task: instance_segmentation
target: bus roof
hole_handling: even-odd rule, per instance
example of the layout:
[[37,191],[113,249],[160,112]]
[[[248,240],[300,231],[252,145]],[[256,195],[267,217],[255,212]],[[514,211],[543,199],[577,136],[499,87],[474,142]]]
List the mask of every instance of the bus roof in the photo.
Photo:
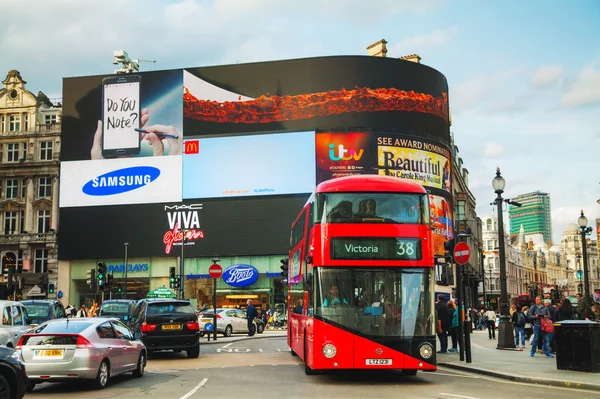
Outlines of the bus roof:
[[390,176],[368,175],[355,175],[332,179],[321,183],[316,188],[315,193],[340,192],[396,192],[421,193],[426,194],[427,192],[421,184],[405,179]]

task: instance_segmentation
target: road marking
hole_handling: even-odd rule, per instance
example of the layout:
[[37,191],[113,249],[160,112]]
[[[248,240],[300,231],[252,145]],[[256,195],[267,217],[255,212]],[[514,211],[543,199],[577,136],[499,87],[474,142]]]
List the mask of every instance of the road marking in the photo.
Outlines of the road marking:
[[185,395],[179,398],[180,399],[186,399],[190,397],[194,394],[201,388],[202,388],[204,384],[208,381],[208,378],[204,378],[200,383]]
[[222,348],[226,348],[234,343],[235,342],[232,342],[223,346],[222,347]]
[[444,393],[440,393],[440,395],[448,396],[452,397],[468,399],[478,399],[478,398],[467,396],[459,395]]

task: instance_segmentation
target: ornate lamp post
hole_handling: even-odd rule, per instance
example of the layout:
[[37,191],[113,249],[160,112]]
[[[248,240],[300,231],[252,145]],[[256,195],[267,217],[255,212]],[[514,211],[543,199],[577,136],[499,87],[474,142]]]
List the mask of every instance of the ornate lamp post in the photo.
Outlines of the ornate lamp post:
[[500,168],[497,168],[496,175],[492,181],[493,188],[497,196],[492,205],[497,206],[498,218],[499,252],[500,264],[500,321],[498,331],[498,340],[497,349],[515,349],[516,347],[514,340],[514,336],[513,329],[509,314],[509,307],[507,291],[506,268],[503,217],[503,201],[520,207],[520,204],[502,198],[502,193],[504,192],[505,180],[500,173]]
[[583,263],[584,285],[584,292],[585,300],[586,312],[588,312],[590,308],[590,299],[589,280],[588,265],[587,250],[586,235],[591,234],[592,228],[587,226],[589,220],[584,215],[583,209],[578,220],[581,231],[582,249]]

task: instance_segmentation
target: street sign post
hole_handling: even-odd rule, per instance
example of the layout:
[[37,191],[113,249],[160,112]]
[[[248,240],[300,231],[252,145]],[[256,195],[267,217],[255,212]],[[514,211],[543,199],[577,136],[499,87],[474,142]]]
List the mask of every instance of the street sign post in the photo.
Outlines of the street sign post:
[[[213,340],[217,341],[217,317],[216,319],[217,313],[216,297],[217,285],[217,279],[221,277],[222,273],[222,267],[216,263],[219,261],[213,258],[213,264],[209,268],[209,274],[213,279],[213,307],[214,311],[213,316],[213,326],[212,324],[213,332]],[[208,333],[210,340],[210,330]]]
[[470,257],[470,250],[469,245],[463,242],[458,242],[455,246],[453,253],[453,256],[456,263],[460,265],[465,265],[468,261]]

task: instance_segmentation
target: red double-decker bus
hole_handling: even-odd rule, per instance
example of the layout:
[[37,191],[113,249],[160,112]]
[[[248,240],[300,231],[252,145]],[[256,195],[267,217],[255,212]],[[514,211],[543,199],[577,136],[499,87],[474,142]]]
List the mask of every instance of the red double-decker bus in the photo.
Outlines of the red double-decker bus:
[[294,222],[291,229],[288,280],[288,343],[292,354],[304,360],[306,374],[312,374],[320,370],[343,369],[398,369],[409,375],[415,375],[418,370],[436,371],[434,296],[434,261],[432,232],[427,191],[419,183],[388,176],[350,176],[330,180],[319,184]]

